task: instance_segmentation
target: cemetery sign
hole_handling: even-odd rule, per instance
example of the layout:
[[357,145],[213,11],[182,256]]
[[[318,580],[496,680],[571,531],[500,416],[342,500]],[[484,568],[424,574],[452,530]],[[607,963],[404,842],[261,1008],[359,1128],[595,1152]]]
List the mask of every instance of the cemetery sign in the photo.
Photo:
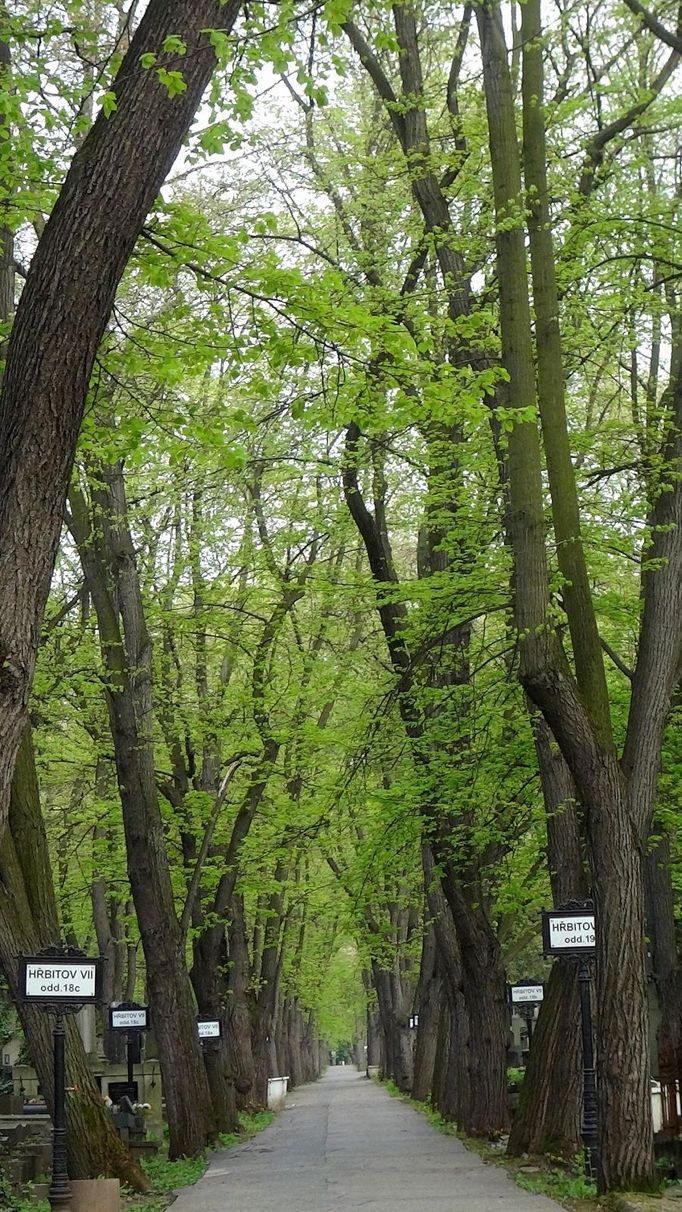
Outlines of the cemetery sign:
[[110,1029],[122,1031],[145,1031],[149,1029],[148,1014],[148,1006],[142,1005],[121,1003],[110,1007]]
[[595,949],[595,912],[592,906],[585,908],[566,908],[562,910],[542,911],[542,926],[544,950],[545,954],[556,956],[568,956],[578,954],[593,954]]
[[65,1015],[75,1013],[84,1005],[98,1002],[101,998],[102,970],[102,958],[89,958],[77,949],[62,942],[46,948],[41,954],[19,956],[19,997],[23,1002],[38,1005],[44,1013],[54,1013],[53,1042],[53,1075],[54,1087],[52,1165],[52,1180],[47,1194],[51,1209],[71,1209],[71,1188],[68,1171],[66,1111]]
[[198,1035],[201,1040],[219,1039],[222,1034],[221,1024],[219,1020],[211,1019],[199,1019],[197,1022]]
[[20,961],[20,996],[23,1001],[59,1005],[96,1003],[100,999],[101,963],[100,958],[72,957],[66,954],[44,956],[21,956]]
[[529,1005],[534,1006],[540,1003],[544,1000],[544,987],[542,984],[521,983],[509,985],[510,1002],[514,1005]]

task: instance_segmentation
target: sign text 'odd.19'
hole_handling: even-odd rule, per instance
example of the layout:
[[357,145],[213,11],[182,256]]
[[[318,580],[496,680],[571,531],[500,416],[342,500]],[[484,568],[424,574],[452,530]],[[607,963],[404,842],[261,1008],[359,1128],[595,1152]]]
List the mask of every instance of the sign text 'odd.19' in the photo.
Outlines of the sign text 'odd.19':
[[595,952],[595,914],[593,909],[571,909],[566,911],[543,912],[543,940],[545,953],[552,955],[567,955],[579,953]]

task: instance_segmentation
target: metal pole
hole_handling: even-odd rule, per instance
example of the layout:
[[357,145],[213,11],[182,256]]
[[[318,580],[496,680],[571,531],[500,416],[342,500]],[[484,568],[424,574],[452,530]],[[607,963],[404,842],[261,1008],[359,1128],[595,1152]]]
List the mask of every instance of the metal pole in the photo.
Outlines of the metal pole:
[[580,1000],[583,1058],[583,1111],[582,1138],[586,1153],[586,1163],[589,1176],[596,1180],[598,1169],[598,1134],[596,1076],[594,1064],[591,1004],[591,973],[588,959],[580,957],[578,963],[578,977]]
[[51,1210],[71,1211],[71,1188],[68,1175],[65,1104],[65,1027],[64,1014],[57,1010],[53,1035],[54,1045],[54,1102],[53,1137],[52,1180],[48,1195]]
[[529,1050],[532,1043],[534,1024],[534,1008],[528,1007],[524,1015],[527,1029],[528,1043]]
[[133,1043],[135,1036],[135,1032],[129,1031],[126,1034],[127,1075],[128,1089],[128,1096],[132,1102],[134,1099],[134,1090]]

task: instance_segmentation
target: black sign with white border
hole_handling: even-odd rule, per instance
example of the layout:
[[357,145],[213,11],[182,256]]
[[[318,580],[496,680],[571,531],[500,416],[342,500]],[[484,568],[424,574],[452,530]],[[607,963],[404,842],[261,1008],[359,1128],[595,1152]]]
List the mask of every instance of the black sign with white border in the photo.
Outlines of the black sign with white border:
[[527,983],[510,984],[508,987],[508,995],[510,1003],[515,1007],[525,1005],[535,1006],[540,1004],[544,999],[544,986],[541,984],[533,984]]
[[222,1035],[222,1025],[220,1021],[212,1018],[201,1018],[197,1020],[197,1029],[200,1040],[205,1041],[220,1039]]
[[71,1004],[83,1005],[96,1003],[101,1000],[102,968],[102,958],[75,957],[57,954],[53,956],[21,956],[19,963],[19,987],[21,1000],[28,1003],[40,1003],[56,1005]]
[[569,956],[579,954],[595,954],[595,911],[593,906],[569,906],[560,910],[542,911],[543,950],[546,955],[561,956]]
[[110,1029],[114,1031],[145,1031],[149,1029],[149,1013],[148,1006],[134,1003],[121,1003],[110,1007],[109,1018]]

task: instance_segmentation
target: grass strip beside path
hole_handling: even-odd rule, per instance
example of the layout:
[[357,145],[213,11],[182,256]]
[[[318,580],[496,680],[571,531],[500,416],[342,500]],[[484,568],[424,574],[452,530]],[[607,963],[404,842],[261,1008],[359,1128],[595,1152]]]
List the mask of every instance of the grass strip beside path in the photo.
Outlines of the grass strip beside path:
[[[143,1162],[143,1167],[152,1185],[152,1192],[146,1196],[132,1194],[123,1196],[123,1206],[127,1212],[164,1212],[171,1202],[174,1192],[196,1183],[205,1173],[210,1161],[210,1153],[195,1159],[182,1158],[172,1162],[168,1160],[166,1143],[154,1158]],[[244,1114],[240,1116],[241,1129],[239,1133],[221,1134],[214,1149],[224,1149],[248,1140],[269,1125],[274,1117],[272,1112],[264,1111],[252,1114]]]

